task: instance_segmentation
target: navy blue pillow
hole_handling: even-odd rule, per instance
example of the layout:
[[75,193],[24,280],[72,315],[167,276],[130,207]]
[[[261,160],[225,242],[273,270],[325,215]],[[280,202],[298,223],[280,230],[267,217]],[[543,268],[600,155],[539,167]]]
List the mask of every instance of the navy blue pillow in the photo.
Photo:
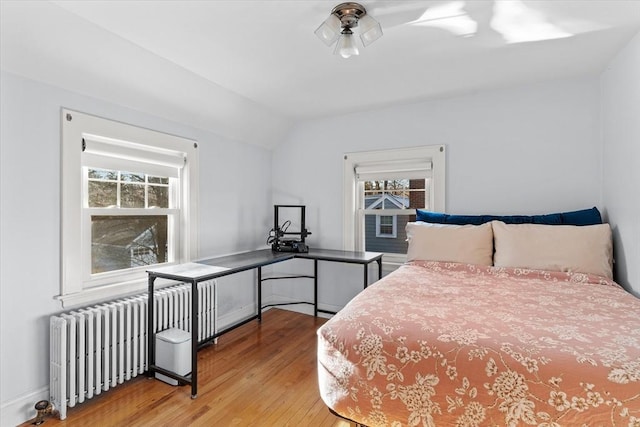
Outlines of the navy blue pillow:
[[596,207],[577,211],[530,216],[522,215],[500,216],[494,215],[452,215],[427,211],[422,209],[417,209],[416,221],[420,221],[432,223],[464,225],[480,225],[493,220],[497,220],[510,224],[524,224],[529,223],[551,225],[593,225],[602,223],[602,219],[600,213]]
[[578,211],[566,212],[560,214],[562,217],[562,223],[568,225],[589,225],[602,224],[602,219],[600,213],[596,207],[591,208],[593,209],[587,209]]

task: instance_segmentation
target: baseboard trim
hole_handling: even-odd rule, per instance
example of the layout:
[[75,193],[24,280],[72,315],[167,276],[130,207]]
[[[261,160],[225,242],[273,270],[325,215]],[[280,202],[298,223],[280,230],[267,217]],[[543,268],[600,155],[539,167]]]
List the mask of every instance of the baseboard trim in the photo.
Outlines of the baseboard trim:
[[16,426],[36,417],[35,403],[41,400],[49,400],[49,387],[45,386],[35,391],[27,393],[10,401],[2,403],[0,407],[0,425],[5,426]]
[[238,323],[256,314],[256,309],[254,305],[249,305],[217,317],[217,330],[222,330],[228,327]]

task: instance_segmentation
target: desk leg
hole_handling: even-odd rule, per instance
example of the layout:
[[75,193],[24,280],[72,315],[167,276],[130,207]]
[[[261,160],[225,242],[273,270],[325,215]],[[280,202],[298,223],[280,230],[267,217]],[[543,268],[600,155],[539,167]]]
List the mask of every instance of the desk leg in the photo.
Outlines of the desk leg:
[[198,371],[197,364],[198,336],[198,326],[199,322],[198,307],[198,290],[197,281],[192,281],[192,323],[191,327],[192,337],[191,362],[191,398],[194,399],[197,397],[197,375]]
[[147,375],[151,377],[154,375],[150,367],[155,365],[155,335],[153,318],[154,320],[154,295],[153,297],[155,276],[149,275],[148,280],[148,290],[147,323],[148,356],[148,364]]
[[258,295],[257,301],[257,316],[258,322],[261,322],[262,318],[262,267],[258,267],[257,272],[258,275],[257,280],[257,297]]
[[318,315],[318,260],[314,258],[314,316],[317,317]]
[[368,268],[369,264],[364,264],[364,288],[366,289],[368,286]]

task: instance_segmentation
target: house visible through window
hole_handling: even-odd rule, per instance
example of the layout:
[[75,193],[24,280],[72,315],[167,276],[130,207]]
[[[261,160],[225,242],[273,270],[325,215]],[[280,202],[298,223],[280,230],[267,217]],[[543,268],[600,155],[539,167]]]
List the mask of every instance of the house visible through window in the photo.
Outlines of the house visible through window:
[[394,177],[393,179],[382,179],[374,181],[365,181],[359,184],[364,187],[363,194],[365,199],[360,202],[364,216],[364,250],[392,254],[406,254],[408,248],[405,229],[407,222],[415,220],[415,209],[429,208],[426,195],[429,185],[429,178],[425,178],[429,172],[430,167],[427,163],[421,173],[424,178],[414,179]]
[[[415,220],[414,209],[428,207],[425,203],[426,179],[401,179],[397,179],[370,181],[364,181],[364,200],[362,204],[365,211],[365,250],[387,252],[406,253],[407,246],[404,230],[407,222]],[[394,242],[380,239],[398,239]],[[375,214],[367,213],[375,210]],[[401,211],[409,209],[412,211]]]
[[185,262],[196,257],[197,239],[197,144],[191,140],[63,109],[62,116],[63,135],[62,214],[62,269],[61,300],[72,305],[146,289],[146,269],[151,265]]
[[384,261],[388,263],[404,262],[408,246],[405,229],[407,222],[415,221],[416,209],[444,210],[444,146],[352,153],[345,155],[345,248],[349,250],[363,250],[385,253]]

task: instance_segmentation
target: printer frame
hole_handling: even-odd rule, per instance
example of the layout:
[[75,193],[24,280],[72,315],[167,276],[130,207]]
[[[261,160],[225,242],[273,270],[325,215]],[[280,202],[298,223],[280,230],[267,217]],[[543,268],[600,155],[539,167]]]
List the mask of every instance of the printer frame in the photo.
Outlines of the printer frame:
[[[306,237],[311,234],[306,228],[306,205],[274,205],[274,225],[273,229],[274,233],[274,238],[272,244],[272,250],[278,252],[291,252],[306,253],[309,249],[305,242]],[[280,208],[296,208],[300,209],[300,227],[301,231],[297,232],[289,232],[281,228],[279,222],[279,212]],[[287,236],[299,236],[297,239],[285,238]]]

